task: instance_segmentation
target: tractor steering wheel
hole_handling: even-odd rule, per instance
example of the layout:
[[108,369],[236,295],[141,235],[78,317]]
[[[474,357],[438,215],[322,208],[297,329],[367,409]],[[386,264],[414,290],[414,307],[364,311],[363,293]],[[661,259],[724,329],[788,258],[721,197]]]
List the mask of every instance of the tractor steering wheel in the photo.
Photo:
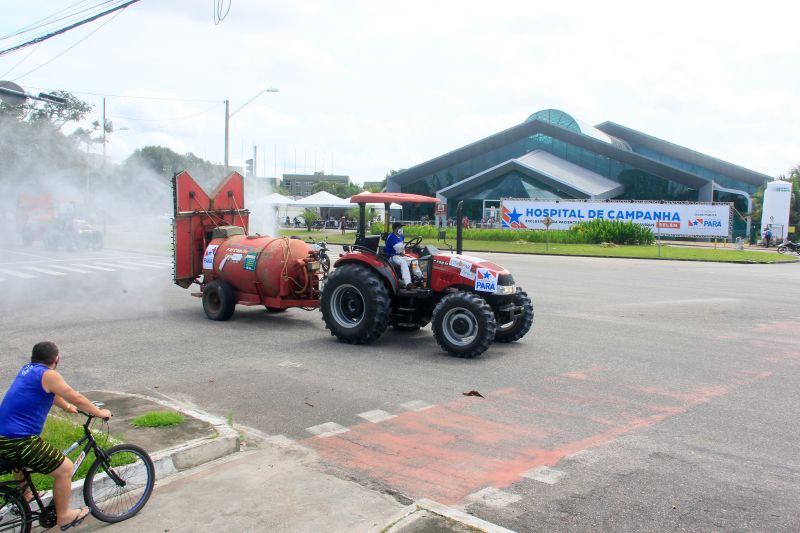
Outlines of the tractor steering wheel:
[[421,242],[424,239],[420,236],[418,236],[405,243],[405,250],[412,250],[416,248]]

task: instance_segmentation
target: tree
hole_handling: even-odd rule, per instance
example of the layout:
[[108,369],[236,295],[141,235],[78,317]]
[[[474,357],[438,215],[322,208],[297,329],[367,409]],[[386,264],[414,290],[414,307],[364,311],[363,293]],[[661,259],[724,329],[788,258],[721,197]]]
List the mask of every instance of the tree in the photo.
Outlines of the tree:
[[307,228],[307,231],[311,231],[311,227],[312,223],[318,220],[319,216],[316,209],[306,208],[303,213],[303,217]]
[[188,171],[196,181],[205,188],[218,184],[224,176],[224,167],[210,162],[199,157],[190,152],[184,155],[178,154],[169,148],[161,146],[147,146],[136,150],[124,161],[123,165],[130,169],[138,167],[143,167],[164,178],[168,183],[174,173],[184,170]]
[[19,106],[10,106],[0,102],[0,180],[12,188],[25,188],[29,191],[54,184],[60,186],[86,187],[89,168],[86,154],[80,150],[81,138],[66,135],[61,131],[66,124],[84,119],[91,110],[91,106],[65,91],[55,91],[54,94],[66,100],[66,105],[30,100]]
[[22,105],[26,118],[30,122],[38,122],[45,121],[54,125],[59,129],[68,123],[73,122],[78,122],[86,118],[93,108],[93,106],[69,93],[68,91],[58,90],[50,93],[60,98],[66,100],[66,104],[57,103],[48,101],[42,102],[31,100]]

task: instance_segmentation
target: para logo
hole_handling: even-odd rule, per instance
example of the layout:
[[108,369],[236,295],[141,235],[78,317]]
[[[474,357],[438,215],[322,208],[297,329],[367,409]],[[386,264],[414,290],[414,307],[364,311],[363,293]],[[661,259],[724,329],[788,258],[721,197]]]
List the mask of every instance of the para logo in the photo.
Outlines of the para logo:
[[700,218],[694,218],[696,219],[691,219],[687,222],[689,227],[694,227],[703,226],[703,224],[704,220]]
[[218,245],[209,245],[206,250],[203,259],[203,269],[207,269],[209,270],[213,269],[214,258]]
[[476,268],[475,288],[477,291],[490,292],[495,292],[497,288],[497,275],[486,268]]

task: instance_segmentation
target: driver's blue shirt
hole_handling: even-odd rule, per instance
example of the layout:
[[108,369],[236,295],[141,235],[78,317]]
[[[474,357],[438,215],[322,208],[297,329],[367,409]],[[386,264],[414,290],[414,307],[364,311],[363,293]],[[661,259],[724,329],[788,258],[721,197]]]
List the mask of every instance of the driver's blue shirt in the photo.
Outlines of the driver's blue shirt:
[[397,243],[401,243],[405,240],[403,236],[399,236],[393,232],[386,238],[385,251],[386,257],[391,257],[398,254],[397,253],[394,248]]

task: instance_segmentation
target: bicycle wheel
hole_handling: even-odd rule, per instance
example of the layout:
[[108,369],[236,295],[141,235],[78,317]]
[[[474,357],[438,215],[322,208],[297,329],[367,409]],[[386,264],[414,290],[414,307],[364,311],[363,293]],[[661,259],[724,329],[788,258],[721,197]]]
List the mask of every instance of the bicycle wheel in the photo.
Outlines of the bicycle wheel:
[[143,508],[152,493],[155,481],[155,467],[148,454],[140,447],[130,444],[122,444],[110,448],[104,452],[108,459],[97,458],[88,470],[84,483],[84,499],[95,517],[104,522],[115,523],[131,518]]
[[5,533],[30,533],[32,526],[30,516],[30,508],[28,504],[23,501],[19,492],[8,487],[0,487],[0,532]]

